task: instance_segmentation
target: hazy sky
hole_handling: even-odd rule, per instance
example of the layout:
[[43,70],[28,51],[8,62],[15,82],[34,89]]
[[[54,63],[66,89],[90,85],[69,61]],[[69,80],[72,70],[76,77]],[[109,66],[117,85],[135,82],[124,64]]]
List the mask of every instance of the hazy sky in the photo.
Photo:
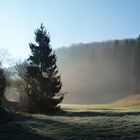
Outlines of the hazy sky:
[[74,43],[99,41],[111,39],[122,38],[126,38],[137,37],[140,33],[140,0],[0,0],[0,48],[8,48],[10,52],[13,56],[23,57],[26,58],[30,52],[28,45],[28,43],[33,41],[34,37],[34,30],[39,27],[41,23],[44,23],[51,36],[51,40],[52,48],[56,48],[64,46],[68,46]]

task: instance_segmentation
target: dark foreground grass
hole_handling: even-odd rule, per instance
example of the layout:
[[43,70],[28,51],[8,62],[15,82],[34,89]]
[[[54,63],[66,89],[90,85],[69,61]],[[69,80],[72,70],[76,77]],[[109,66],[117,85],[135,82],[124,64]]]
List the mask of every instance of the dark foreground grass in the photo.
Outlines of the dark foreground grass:
[[91,112],[67,112],[69,113],[64,112],[60,114],[54,115],[45,115],[23,114],[14,114],[14,118],[9,121],[0,125],[0,140],[45,140],[49,139],[62,140],[140,140],[140,117],[139,112],[97,112],[93,111],[93,112],[89,111]]

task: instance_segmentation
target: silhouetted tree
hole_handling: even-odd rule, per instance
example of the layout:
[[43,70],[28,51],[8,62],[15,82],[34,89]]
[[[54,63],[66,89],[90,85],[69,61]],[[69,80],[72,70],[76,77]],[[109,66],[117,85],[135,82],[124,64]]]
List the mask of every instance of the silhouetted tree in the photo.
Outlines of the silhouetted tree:
[[50,43],[50,37],[43,25],[42,23],[40,27],[40,28],[35,31],[35,38],[36,44],[31,43],[29,44],[32,54],[28,59],[30,63],[29,67],[27,67],[27,73],[26,77],[28,82],[27,92],[29,100],[29,106],[31,111],[34,112],[46,112],[53,111],[59,108],[58,104],[63,100],[63,94],[64,93],[60,92],[62,84],[61,81],[60,75],[58,75],[58,69],[56,63],[56,56],[54,52],[52,52],[52,49]]
[[6,86],[6,80],[5,76],[4,71],[1,67],[0,70],[0,107],[2,102],[2,101],[4,97],[4,93]]

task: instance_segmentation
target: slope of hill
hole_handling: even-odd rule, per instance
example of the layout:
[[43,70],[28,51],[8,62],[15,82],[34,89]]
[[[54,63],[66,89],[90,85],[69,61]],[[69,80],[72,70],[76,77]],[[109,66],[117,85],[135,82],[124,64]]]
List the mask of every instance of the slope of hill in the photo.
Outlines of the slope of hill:
[[125,98],[115,102],[114,105],[116,105],[126,107],[138,109],[140,108],[140,95],[133,95],[129,96]]

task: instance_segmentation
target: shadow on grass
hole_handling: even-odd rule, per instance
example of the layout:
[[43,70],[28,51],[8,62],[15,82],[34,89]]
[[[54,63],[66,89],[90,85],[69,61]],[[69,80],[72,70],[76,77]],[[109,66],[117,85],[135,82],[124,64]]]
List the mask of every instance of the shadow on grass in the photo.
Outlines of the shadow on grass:
[[[65,122],[58,120],[51,119],[51,117],[43,119],[39,118],[26,117],[22,120],[14,121],[0,127],[0,139],[3,140],[44,140],[56,140],[60,139],[65,140],[65,139],[70,140],[76,139],[77,140],[81,140],[97,138],[101,137],[99,133],[96,134],[92,132],[92,128],[95,128],[91,125],[89,126],[85,124],[78,124],[80,125],[73,123]],[[45,134],[40,134],[39,135],[38,130],[42,131]],[[27,122],[29,124],[26,126]],[[107,136],[108,138],[108,133]],[[38,125],[39,124],[41,125]]]
[[[86,122],[84,122],[82,117],[111,116],[115,116],[136,115],[140,115],[140,112],[122,112],[118,113],[114,112],[67,112],[61,111],[61,112],[53,114],[50,115],[52,116],[45,116],[45,115],[38,117],[33,117],[32,115],[28,114],[13,114],[13,119],[9,122],[0,126],[0,140],[31,140],[49,140],[66,139],[71,140],[75,139],[78,140],[93,139],[97,140],[101,139],[102,140],[104,139],[117,140],[123,137],[123,139],[135,139],[139,137],[140,131],[139,129],[131,129],[131,131],[134,131],[135,135],[131,135],[129,131],[122,131],[126,128],[125,124],[122,128],[120,132],[120,126],[123,123],[120,121],[115,122],[115,124],[111,122],[113,121],[114,123],[114,118],[111,118],[111,120],[99,118],[94,118],[97,120],[89,120]],[[69,121],[69,117],[79,117],[77,120],[76,118],[71,121]],[[61,118],[61,116],[66,116],[66,118]],[[54,116],[58,116],[58,118],[56,117],[51,117]],[[119,129],[116,129],[117,126]]]
[[40,118],[35,118],[29,115],[17,114],[15,114],[12,121],[9,122],[0,126],[0,139],[3,140],[26,140],[49,140],[66,139],[71,140],[75,139],[80,140],[89,138],[87,139],[90,139],[95,138],[95,134],[92,133],[92,126],[93,128],[92,124],[88,130],[87,128],[87,124],[78,124],[66,122],[62,120],[55,120],[50,117],[45,117],[44,119]]
[[135,116],[140,115],[140,112],[117,112],[111,111],[105,112],[91,111],[93,112],[89,111],[77,112],[67,111],[69,112],[63,111],[56,113],[50,115],[56,116],[60,116],[73,117],[92,117],[96,116],[94,117],[99,116],[119,116],[117,117],[121,116],[119,117],[124,116]]
[[[121,139],[123,140],[127,139],[129,140],[136,139],[140,137],[140,130],[138,129],[132,129],[135,128],[135,124],[132,128],[129,128],[126,132],[127,121],[126,124],[123,122],[124,124],[120,121],[115,122],[113,118],[111,120],[99,118],[96,118],[96,120],[92,119],[85,122],[84,122],[82,117],[80,120],[75,118],[75,119],[72,118],[72,121],[67,120],[66,118],[62,119],[53,118],[49,117],[45,117],[44,119],[40,118],[32,118],[35,122],[39,122],[42,126],[40,126],[47,129],[43,129],[47,132],[49,129],[51,132],[51,136],[56,139],[63,139],[74,140],[72,139],[79,140],[88,140],[92,139],[97,140],[106,140],[104,139],[115,140]],[[133,132],[136,134],[131,134]],[[96,116],[98,116],[97,113]],[[115,128],[119,127],[118,128],[118,129]],[[75,115],[73,116],[75,117]],[[101,116],[100,114],[99,116]],[[113,123],[114,122],[116,123]],[[137,128],[137,125],[136,126]],[[124,130],[126,131],[123,131]]]
[[[24,123],[24,122],[31,119],[31,117],[27,116],[25,116],[11,112],[7,112],[7,113],[0,117],[0,140],[53,140],[53,138],[47,136],[47,131],[45,135],[41,133],[38,133],[34,128],[33,130],[31,126],[30,128],[30,125]],[[19,121],[23,122],[23,123],[19,123],[17,122],[21,122]]]

